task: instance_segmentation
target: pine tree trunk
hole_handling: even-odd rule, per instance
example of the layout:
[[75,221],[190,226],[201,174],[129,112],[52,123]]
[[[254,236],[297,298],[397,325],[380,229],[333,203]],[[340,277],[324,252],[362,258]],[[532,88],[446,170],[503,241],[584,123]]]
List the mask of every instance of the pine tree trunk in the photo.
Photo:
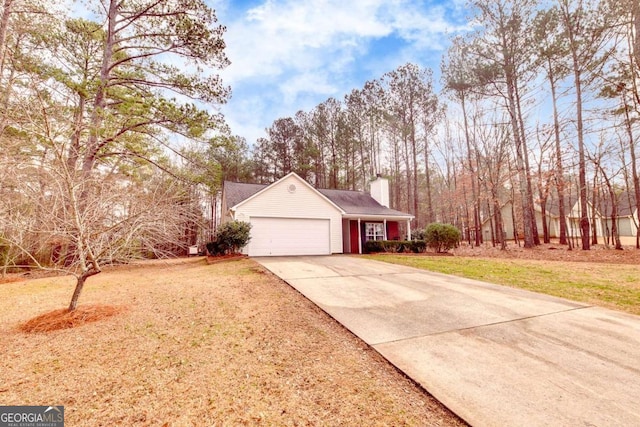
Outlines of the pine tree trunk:
[[524,238],[524,248],[532,248],[535,246],[534,242],[533,231],[531,227],[532,221],[531,208],[529,205],[529,198],[527,182],[527,170],[525,164],[523,151],[524,149],[520,135],[519,128],[515,114],[515,103],[511,96],[509,102],[510,106],[509,111],[514,132],[513,136],[515,140],[516,150],[516,159],[519,181],[519,188],[523,214]]
[[535,212],[533,193],[532,179],[531,178],[529,156],[523,116],[521,108],[521,101],[517,83],[514,86],[515,102],[521,138],[521,142],[523,150],[523,158],[525,167],[527,191],[529,214],[531,221],[530,227],[534,245],[540,245],[540,241]]
[[564,184],[564,173],[562,155],[559,117],[557,107],[557,99],[555,83],[555,78],[550,57],[548,59],[549,77],[552,99],[555,144],[556,164],[555,179],[558,198],[559,232],[559,243],[563,245],[567,244],[567,231],[566,222]]
[[546,213],[546,200],[541,201],[541,217],[543,229],[543,240],[545,244],[551,243],[550,242],[549,230],[548,227]]
[[473,205],[473,221],[475,233],[474,240],[475,246],[480,246],[480,241],[478,229],[479,228],[478,199],[476,185],[476,178],[472,158],[471,142],[470,140],[469,129],[465,98],[464,94],[461,95],[461,106],[462,106],[466,145],[467,147],[467,159],[469,171],[471,178],[471,186]]
[[101,65],[99,80],[90,123],[90,129],[86,152],[83,161],[83,176],[88,177],[93,170],[98,153],[100,149],[99,135],[104,119],[104,110],[106,106],[106,91],[111,75],[111,64],[116,43],[115,29],[118,10],[120,2],[117,0],[110,0],[108,12],[108,21],[105,45],[103,53],[103,61]]
[[[578,173],[579,183],[580,223],[582,250],[590,250],[590,225],[588,217],[588,203],[587,194],[586,171],[585,149],[584,138],[583,105],[582,96],[582,83],[580,65],[576,43],[572,29],[572,22],[566,22],[565,26],[567,33],[572,59],[572,68],[574,76],[574,83],[576,94],[576,103],[578,151],[579,160],[578,158],[579,169]],[[565,13],[565,20],[569,19],[568,9]]]
[[9,19],[11,13],[13,0],[4,0],[3,13],[0,19],[0,102],[0,136],[4,133],[5,128],[7,124],[8,115],[7,111],[13,86],[12,83],[14,77],[15,71],[14,67],[11,67],[8,78],[5,81],[5,76],[4,71],[6,62],[6,36],[8,31]]
[[[629,113],[629,106],[624,92],[622,92],[623,105],[625,113],[625,125],[629,141],[629,148],[631,164],[633,188],[637,212],[640,213],[640,176],[638,175],[637,160],[634,137],[631,125],[631,119]],[[640,249],[640,227],[639,227],[636,234],[636,249]],[[640,16],[638,22],[640,25]]]
[[598,245],[597,231],[596,214],[597,194],[596,185],[597,174],[594,174],[592,199],[591,210],[591,216],[593,219],[593,223],[591,227],[591,245]]
[[8,31],[9,19],[10,15],[12,11],[12,6],[13,0],[4,0],[2,17],[0,19],[0,76],[3,76],[4,68],[5,64],[6,40],[6,35]]
[[[633,41],[633,57],[635,64],[635,68],[640,67],[640,0],[632,0],[632,22],[634,38]],[[636,81],[634,78],[634,83],[636,102],[640,104],[640,94],[637,89],[636,85]],[[640,201],[637,202],[640,204]]]
[[429,146],[428,141],[425,141],[425,171],[427,207],[427,211],[426,226],[434,221],[434,211],[432,203],[431,180],[431,174],[429,164]]

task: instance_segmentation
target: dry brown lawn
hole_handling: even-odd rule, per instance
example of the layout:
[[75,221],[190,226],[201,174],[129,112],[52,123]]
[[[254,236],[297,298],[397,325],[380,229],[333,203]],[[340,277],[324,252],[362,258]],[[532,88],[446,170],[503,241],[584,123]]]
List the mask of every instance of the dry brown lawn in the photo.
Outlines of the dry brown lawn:
[[112,269],[89,279],[79,306],[107,305],[117,308],[112,316],[82,326],[42,333],[23,333],[18,326],[41,314],[65,307],[72,293],[73,279],[69,277],[44,278],[0,284],[0,332],[2,339],[0,366],[0,405],[64,405],[68,426],[97,426],[324,425],[464,425],[461,421],[367,346],[290,287],[248,259],[208,265],[202,257],[187,260],[148,263],[140,266]]

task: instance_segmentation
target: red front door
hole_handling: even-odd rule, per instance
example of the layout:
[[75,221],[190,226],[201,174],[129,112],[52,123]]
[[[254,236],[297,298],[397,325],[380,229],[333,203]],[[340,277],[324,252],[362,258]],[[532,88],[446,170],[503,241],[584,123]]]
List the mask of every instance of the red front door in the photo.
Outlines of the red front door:
[[356,221],[351,220],[349,221],[350,227],[350,253],[352,253],[356,254],[360,253],[359,247],[359,243],[358,222]]
[[387,221],[387,239],[390,240],[400,240],[400,236],[398,226],[398,222],[393,221],[389,221],[388,223]]

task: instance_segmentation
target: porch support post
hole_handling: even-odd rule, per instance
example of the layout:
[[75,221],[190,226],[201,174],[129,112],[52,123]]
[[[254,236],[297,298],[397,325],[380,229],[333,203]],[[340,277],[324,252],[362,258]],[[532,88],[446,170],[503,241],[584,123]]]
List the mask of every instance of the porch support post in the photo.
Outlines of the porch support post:
[[387,233],[387,222],[386,217],[383,221],[383,240],[388,240]]
[[407,220],[407,240],[410,241],[411,239],[411,226],[410,224],[411,220]]
[[361,229],[361,220],[362,219],[358,218],[358,242],[359,254],[362,254],[362,246]]

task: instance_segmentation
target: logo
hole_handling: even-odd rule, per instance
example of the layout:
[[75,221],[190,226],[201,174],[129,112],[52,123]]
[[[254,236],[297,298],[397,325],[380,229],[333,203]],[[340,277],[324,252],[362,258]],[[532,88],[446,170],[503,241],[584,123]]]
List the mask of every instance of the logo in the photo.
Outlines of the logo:
[[64,427],[64,406],[0,406],[0,427]]

